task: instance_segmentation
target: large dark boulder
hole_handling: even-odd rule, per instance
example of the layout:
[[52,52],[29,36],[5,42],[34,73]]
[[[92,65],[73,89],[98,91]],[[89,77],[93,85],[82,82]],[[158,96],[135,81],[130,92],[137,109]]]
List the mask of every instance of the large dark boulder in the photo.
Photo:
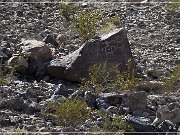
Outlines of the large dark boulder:
[[122,71],[126,71],[129,67],[134,68],[135,66],[127,37],[127,33],[126,30],[122,29],[117,29],[105,35],[100,36],[102,37],[97,37],[90,40],[83,45],[77,50],[74,52],[69,54],[69,55],[61,57],[62,58],[52,60],[47,68],[47,71],[49,75],[62,79],[72,81],[79,81],[83,78],[88,78],[88,71],[89,67],[95,64],[99,64],[106,63],[107,67],[116,66],[118,66],[119,70]]

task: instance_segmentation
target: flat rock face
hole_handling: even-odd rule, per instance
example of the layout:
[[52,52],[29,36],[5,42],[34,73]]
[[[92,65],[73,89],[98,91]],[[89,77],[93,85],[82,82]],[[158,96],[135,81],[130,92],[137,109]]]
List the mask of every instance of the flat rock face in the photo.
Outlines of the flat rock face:
[[49,74],[56,77],[60,79],[63,79],[71,81],[80,81],[80,79],[89,77],[88,76],[88,71],[89,67],[95,64],[99,64],[106,63],[107,67],[113,66],[113,67],[118,65],[119,70],[122,71],[126,71],[128,67],[134,68],[135,66],[127,37],[127,35],[126,30],[122,29],[117,29],[105,35],[92,39],[86,43],[84,45],[74,52],[66,56],[59,58],[61,59],[56,59],[51,61],[50,64],[47,69],[48,74]]

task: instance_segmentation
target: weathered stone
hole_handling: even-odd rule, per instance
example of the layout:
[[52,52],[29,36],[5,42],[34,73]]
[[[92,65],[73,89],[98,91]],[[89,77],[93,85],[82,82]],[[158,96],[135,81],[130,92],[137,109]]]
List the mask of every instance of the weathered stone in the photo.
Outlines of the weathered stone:
[[95,94],[89,91],[86,91],[84,97],[84,99],[88,106],[92,108],[96,108],[96,98],[97,98]]
[[136,117],[128,115],[128,116],[125,117],[125,120],[132,125],[136,133],[137,132],[155,132],[154,127],[149,123],[149,119],[141,117]]
[[175,123],[180,123],[180,108],[175,108],[177,109],[172,110],[172,112],[174,115],[173,119],[171,120]]
[[108,103],[110,105],[115,106],[119,104],[119,106],[122,102],[122,98],[118,95],[120,94],[114,93],[102,93],[98,96],[100,96],[100,99],[102,99],[106,101],[106,103]]
[[133,93],[129,93],[123,94],[121,96],[123,101],[123,105],[130,108],[131,112],[132,111],[140,109],[144,109],[147,105],[147,96],[146,92],[137,92]]
[[56,39],[56,41],[59,45],[64,44],[66,44],[70,37],[68,35],[64,34],[59,34]]
[[20,73],[25,74],[28,67],[28,63],[27,59],[23,58],[25,57],[16,56],[12,56],[7,62],[8,65],[11,66],[16,67],[17,65],[17,71]]
[[59,45],[56,40],[53,34],[48,34],[43,40],[46,44],[50,43],[51,44],[57,46]]
[[169,109],[167,105],[162,105],[164,106],[159,106],[158,110],[157,108],[157,113],[156,118],[153,122],[154,127],[155,126],[159,124],[165,120],[171,120],[174,116],[174,115]]
[[127,35],[126,30],[122,29],[116,29],[116,30],[100,37],[94,38],[90,40],[79,48],[79,49],[68,55],[67,56],[63,56],[59,59],[55,59],[51,61],[49,67],[48,65],[47,71],[49,75],[54,76],[60,79],[63,79],[71,81],[79,81],[83,78],[88,78],[89,73],[88,71],[91,66],[95,64],[99,64],[106,63],[107,67],[113,67],[118,65],[119,70],[122,71],[126,71],[130,66],[131,70],[135,66],[127,37]]
[[119,114],[118,109],[118,108],[114,106],[111,106],[106,109],[107,113],[109,113],[111,115],[115,114],[118,115]]
[[137,87],[137,91],[144,91],[149,93],[153,93],[157,94],[162,93],[163,89],[164,89],[162,84],[154,81],[150,81],[150,82],[142,84],[141,84]]
[[1,103],[1,107],[12,109],[19,110],[23,109],[22,108],[22,106],[24,102],[22,98],[20,98],[16,97],[18,98],[13,98],[6,100]]
[[29,100],[28,100],[22,105],[22,109],[25,113],[29,114],[33,114],[37,112],[41,112],[39,111],[41,110],[39,105],[36,103]]
[[0,60],[3,61],[7,60],[8,58],[8,56],[2,52],[0,50]]
[[172,130],[175,125],[169,120],[165,120],[160,124],[158,125],[158,129],[162,132],[167,132]]
[[172,118],[174,114],[170,111],[167,105],[162,105],[164,106],[160,106],[157,110],[157,115],[160,119],[161,117],[162,122],[164,120],[168,120]]
[[67,97],[74,93],[74,90],[70,87],[72,86],[67,86],[63,84],[59,84],[55,90],[53,95],[61,95]]
[[33,40],[26,40],[22,42],[22,45],[24,46],[21,46],[22,52],[29,58],[36,61],[43,62],[47,62],[51,60],[52,58],[52,53],[49,47],[45,45],[45,43],[41,41]]

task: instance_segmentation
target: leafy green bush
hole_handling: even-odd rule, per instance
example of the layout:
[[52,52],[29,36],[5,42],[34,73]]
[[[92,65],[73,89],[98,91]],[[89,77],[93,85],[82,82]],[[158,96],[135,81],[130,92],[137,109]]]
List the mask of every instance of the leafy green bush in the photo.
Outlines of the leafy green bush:
[[178,65],[173,69],[172,70],[170,78],[166,79],[168,78],[162,78],[164,90],[168,92],[169,91],[174,91],[176,86],[179,85],[180,85],[180,64]]
[[117,92],[128,91],[135,91],[137,86],[138,78],[135,78],[134,73],[130,73],[129,69],[127,72],[122,73],[118,70],[117,66],[113,68],[114,67],[109,68],[105,65],[107,64],[105,62],[104,64],[94,65],[90,67],[89,72],[89,78],[87,79],[82,79],[81,84],[82,84],[80,88],[81,90],[92,91],[96,93],[99,93],[109,89],[111,90],[115,90]]
[[58,123],[63,126],[71,126],[75,127],[81,124],[86,120],[89,118],[90,114],[90,110],[87,109],[87,107],[86,103],[79,100],[71,99],[72,98],[68,99],[64,102],[57,105],[49,104],[49,108],[52,110],[53,110],[51,114],[52,114],[56,115],[58,119]]
[[180,7],[180,0],[172,0],[171,2],[166,5],[166,9],[172,11]]

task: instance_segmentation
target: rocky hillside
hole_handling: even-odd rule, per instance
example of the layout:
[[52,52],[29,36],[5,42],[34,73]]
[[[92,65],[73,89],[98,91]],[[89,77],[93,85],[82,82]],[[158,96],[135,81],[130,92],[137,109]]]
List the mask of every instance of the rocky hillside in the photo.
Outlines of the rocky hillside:
[[[154,132],[174,132],[174,134],[180,131],[180,38],[180,8],[178,0],[171,3],[165,2],[161,0],[140,0],[136,1],[128,0],[112,0],[107,2],[106,0],[95,1],[77,0],[69,6],[73,11],[68,8],[60,8],[60,4],[58,0],[52,1],[40,2],[36,0],[5,0],[0,0],[0,78],[0,132],[35,132],[64,132],[77,132],[77,134],[85,132],[93,132],[90,134],[97,134],[97,132]],[[80,27],[87,19],[76,24],[76,28],[72,27],[73,22],[78,21],[73,18],[81,14],[86,18],[91,17],[85,25],[86,29]],[[87,30],[92,30],[88,35],[88,40],[83,37]],[[106,63],[107,68],[102,66],[96,67],[99,63]],[[97,14],[87,12],[98,10]],[[95,27],[96,35],[92,32]],[[97,18],[100,13],[102,18]],[[98,27],[93,21],[98,23]],[[92,69],[91,65],[96,65]],[[125,75],[121,73],[127,71]],[[135,72],[135,77],[132,71]]]

